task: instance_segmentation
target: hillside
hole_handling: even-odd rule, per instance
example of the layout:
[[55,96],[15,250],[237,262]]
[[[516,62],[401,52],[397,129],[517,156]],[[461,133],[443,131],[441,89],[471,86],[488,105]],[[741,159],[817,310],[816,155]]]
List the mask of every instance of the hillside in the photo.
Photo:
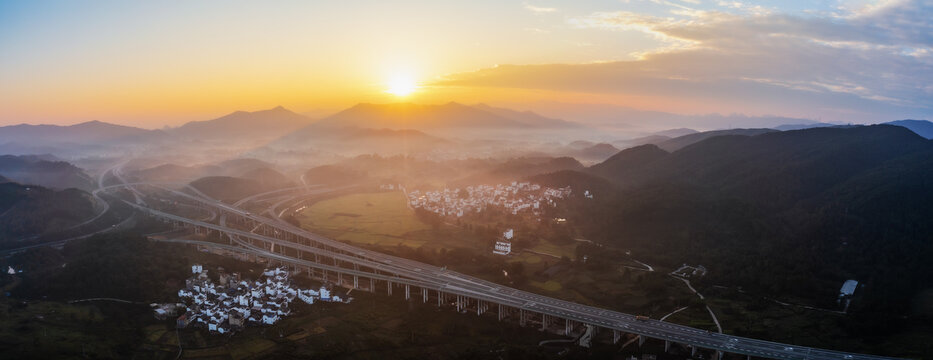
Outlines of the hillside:
[[626,172],[635,171],[643,168],[650,163],[665,157],[669,154],[655,145],[648,144],[626,149],[621,151],[602,162],[593,166],[588,169],[590,173],[614,180],[619,181],[624,177]]
[[268,189],[290,187],[296,185],[283,174],[269,167],[262,167],[260,168],[256,168],[243,173],[238,177],[257,182],[261,186]]
[[244,174],[259,169],[275,167],[267,162],[250,158],[237,158],[209,164],[202,164],[187,166],[172,163],[164,164],[143,168],[132,172],[132,175],[139,180],[147,181],[168,182],[185,182],[202,177],[211,176],[240,176]]
[[272,188],[263,186],[260,182],[248,179],[225,176],[208,176],[195,180],[189,184],[212,198],[225,202],[231,203],[248,196],[266,191],[275,190]]
[[367,177],[364,172],[353,170],[347,167],[338,165],[325,165],[312,168],[305,172],[303,179],[307,184],[323,184],[328,185],[347,184],[351,184],[363,181]]
[[350,156],[376,153],[389,156],[399,154],[426,153],[443,146],[451,146],[450,142],[441,138],[428,135],[420,131],[408,129],[398,130],[383,128],[335,127],[314,124],[293,132],[268,144],[266,148],[282,151],[289,151],[315,149]]
[[15,142],[27,142],[34,145],[41,144],[61,144],[65,143],[84,144],[91,144],[105,142],[128,142],[146,140],[165,135],[161,131],[153,130],[148,130],[96,121],[90,121],[69,126],[49,125],[34,125],[24,124],[0,127],[0,143]]
[[89,191],[96,188],[95,182],[81,169],[69,163],[61,161],[50,161],[44,159],[53,159],[47,156],[40,156],[26,155],[22,156],[6,155],[0,155],[0,174],[6,178],[22,184],[37,185],[57,189],[75,188]]
[[581,128],[581,124],[563,120],[546,117],[530,111],[518,111],[509,109],[490,106],[486,104],[477,104],[472,107],[505,118],[518,122],[530,127],[547,128]]
[[503,163],[495,165],[488,169],[471,174],[464,178],[453,181],[450,185],[456,187],[462,187],[480,184],[488,184],[492,185],[521,180],[530,176],[546,173],[550,173],[565,170],[583,170],[584,166],[578,161],[571,157],[558,157],[554,158],[546,157],[537,158],[529,157],[509,159]]
[[430,130],[443,129],[489,129],[520,128],[528,124],[473,107],[453,102],[441,105],[423,105],[407,103],[379,104],[359,104],[315,123],[316,126],[400,129]]
[[911,130],[921,136],[928,139],[933,139],[933,122],[926,120],[899,120],[885,123],[890,125],[901,126]]
[[[657,264],[676,266],[685,262],[702,264],[711,269],[708,277],[695,285],[741,286],[747,292],[781,299],[798,298],[821,307],[834,308],[839,285],[846,279],[856,279],[868,285],[856,311],[901,315],[919,290],[933,286],[931,278],[917,275],[933,272],[933,266],[927,260],[933,252],[933,229],[926,220],[933,214],[933,142],[897,126],[881,125],[846,128],[821,128],[781,132],[769,132],[755,136],[726,135],[706,139],[669,154],[650,145],[626,150],[586,171],[616,184],[602,189],[595,200],[574,199],[568,206],[567,215],[588,238],[610,242],[624,247]],[[557,186],[596,187],[600,182],[574,171],[536,176],[536,181]]]
[[677,137],[657,143],[658,147],[666,151],[670,152],[678,150],[687,146],[709,138],[725,135],[733,135],[752,136],[770,132],[778,131],[773,129],[765,129],[740,129],[718,130],[689,134]]
[[76,189],[69,189],[61,191],[56,191],[33,185],[24,185],[0,181],[0,246],[14,245],[9,241],[17,239],[54,232],[78,224],[95,215],[94,203],[90,194]]
[[617,153],[620,150],[611,144],[604,143],[600,143],[582,149],[576,152],[574,157],[589,161],[603,161]]
[[257,141],[279,137],[310,123],[310,119],[280,106],[272,109],[252,112],[238,111],[216,119],[211,120],[190,122],[168,131],[171,135],[193,140],[218,140],[231,141],[239,139]]

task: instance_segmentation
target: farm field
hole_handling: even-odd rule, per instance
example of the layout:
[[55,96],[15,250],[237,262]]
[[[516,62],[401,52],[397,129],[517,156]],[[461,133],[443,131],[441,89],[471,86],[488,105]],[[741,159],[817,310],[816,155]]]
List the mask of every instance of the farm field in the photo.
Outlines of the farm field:
[[332,237],[338,240],[371,245],[396,245],[400,243],[410,247],[419,247],[425,244],[424,240],[405,235],[414,232],[429,230],[430,226],[420,221],[406,205],[404,194],[400,192],[381,192],[346,195],[318,202],[300,212],[297,217],[303,227]]
[[317,202],[298,213],[296,217],[304,228],[341,241],[347,241],[358,244],[385,247],[401,245],[412,248],[439,249],[468,248],[484,250],[492,245],[486,243],[476,235],[456,226],[445,225],[435,228],[419,220],[407,206],[403,192],[379,192],[346,195]]

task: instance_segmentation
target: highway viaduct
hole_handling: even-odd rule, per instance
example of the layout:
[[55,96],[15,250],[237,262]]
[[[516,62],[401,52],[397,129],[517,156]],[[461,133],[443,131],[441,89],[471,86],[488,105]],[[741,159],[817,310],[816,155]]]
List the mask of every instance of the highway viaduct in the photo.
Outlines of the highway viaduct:
[[[438,267],[359,248],[314,234],[275,218],[267,218],[206,197],[202,194],[194,195],[175,190],[159,188],[200,207],[221,214],[221,224],[195,220],[157,210],[144,203],[124,201],[138,210],[169,223],[192,230],[198,234],[217,234],[229,240],[227,244],[208,242],[187,242],[194,245],[218,248],[288,265],[313,277],[350,288],[376,292],[384,288],[389,296],[395,291],[403,291],[406,299],[421,298],[424,303],[435,302],[440,306],[451,306],[462,312],[475,312],[478,316],[493,311],[499,320],[513,320],[524,326],[536,326],[543,330],[572,336],[591,328],[616,343],[626,334],[638,336],[639,345],[649,338],[664,341],[666,351],[672,346],[684,346],[693,354],[699,349],[708,349],[721,358],[726,353],[745,355],[749,358],[796,359],[887,359],[882,357],[797,346],[716,333],[652,319],[641,319],[633,315],[597,308],[526,292]],[[147,184],[125,184],[138,195],[137,187]],[[326,189],[314,190],[323,194]]]

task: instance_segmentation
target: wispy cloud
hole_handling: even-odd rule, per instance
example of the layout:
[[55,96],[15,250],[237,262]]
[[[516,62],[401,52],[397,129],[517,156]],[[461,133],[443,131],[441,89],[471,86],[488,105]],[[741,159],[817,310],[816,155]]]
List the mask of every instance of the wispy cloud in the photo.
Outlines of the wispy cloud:
[[529,27],[528,28],[524,28],[525,31],[538,34],[547,34],[551,32],[548,30],[543,29],[539,28]]
[[[887,1],[869,9],[861,8],[837,17],[796,16],[753,10],[736,13],[694,9],[679,4],[670,16],[654,16],[624,11],[594,13],[568,20],[572,26],[617,31],[639,31],[661,39],[663,46],[634,55],[640,60],[601,64],[557,65],[546,67],[501,66],[496,69],[448,79],[461,85],[534,87],[552,90],[570,89],[574,91],[666,94],[673,97],[718,97],[725,105],[738,98],[775,109],[808,106],[817,111],[828,109],[859,109],[873,117],[883,111],[933,115],[933,37],[933,4],[926,1]],[[727,5],[748,10],[747,4],[730,1]],[[653,0],[670,6],[670,1]]]
[[559,10],[557,8],[549,7],[544,7],[536,6],[527,2],[523,3],[524,8],[535,13],[551,13],[556,12]]

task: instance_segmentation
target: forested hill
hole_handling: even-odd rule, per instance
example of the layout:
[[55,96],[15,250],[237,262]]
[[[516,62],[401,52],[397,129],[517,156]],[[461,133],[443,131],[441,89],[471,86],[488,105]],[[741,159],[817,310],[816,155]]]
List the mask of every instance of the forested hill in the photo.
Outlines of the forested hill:
[[38,185],[58,189],[76,188],[88,191],[94,189],[96,185],[91,177],[85,174],[83,170],[67,162],[61,161],[50,156],[38,155],[0,155],[0,175],[10,180],[24,184]]
[[584,171],[592,175],[569,171],[539,176],[535,180],[558,186],[563,184],[604,189],[593,199],[573,198],[566,213],[586,236],[630,248],[643,257],[662,264],[704,264],[711,270],[706,282],[737,287],[772,297],[800,296],[831,308],[840,285],[845,279],[857,279],[864,284],[864,299],[855,305],[876,314],[904,312],[915,293],[932,286],[933,256],[933,189],[933,143],[902,127],[882,125],[848,128],[822,128],[770,133],[753,136],[723,136],[710,138],[668,154],[652,148],[625,151]]
[[33,185],[23,185],[10,182],[0,184],[0,247],[10,246],[10,241],[36,235],[55,232],[80,223],[95,215],[92,196],[85,192],[75,189],[56,191]]

